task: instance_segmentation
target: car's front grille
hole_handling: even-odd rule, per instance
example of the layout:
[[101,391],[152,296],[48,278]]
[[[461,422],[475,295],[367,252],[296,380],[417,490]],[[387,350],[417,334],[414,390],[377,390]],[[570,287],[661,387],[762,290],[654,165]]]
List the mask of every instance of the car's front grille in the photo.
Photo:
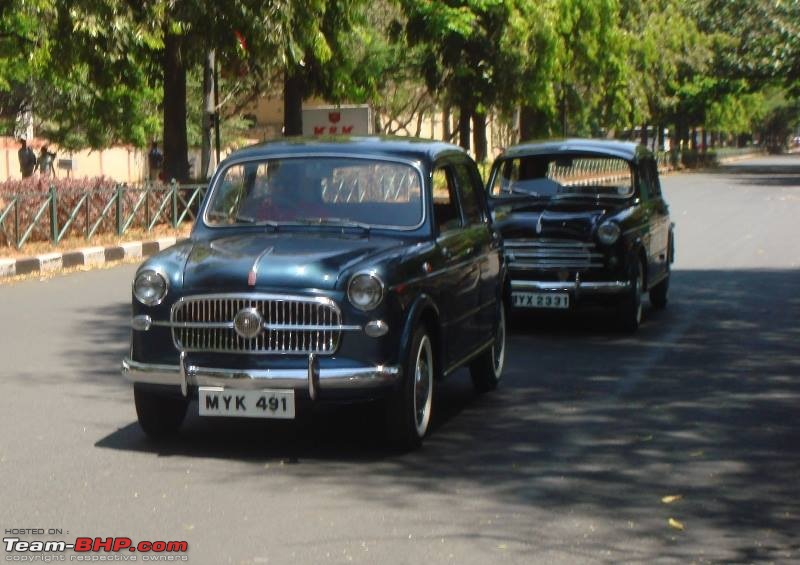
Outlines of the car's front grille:
[[594,243],[560,239],[513,239],[505,241],[505,253],[511,269],[550,270],[584,270],[603,267],[603,255],[597,251]]
[[[189,352],[212,352],[262,354],[310,354],[331,355],[337,350],[341,332],[341,313],[336,303],[327,298],[258,294],[236,294],[224,295],[217,294],[184,297],[172,307],[171,320],[174,343],[179,350]],[[263,328],[254,338],[243,338],[234,327],[234,319],[238,313],[246,309],[257,309],[263,322]]]

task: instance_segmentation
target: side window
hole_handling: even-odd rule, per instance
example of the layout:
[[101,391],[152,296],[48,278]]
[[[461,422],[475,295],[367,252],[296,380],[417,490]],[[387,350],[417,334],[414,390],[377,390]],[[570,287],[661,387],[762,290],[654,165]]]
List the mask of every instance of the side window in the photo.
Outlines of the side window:
[[519,159],[506,159],[497,168],[492,185],[490,189],[490,196],[495,197],[511,196],[513,190],[513,186],[515,182],[519,180]]
[[640,194],[640,198],[644,201],[649,201],[652,197],[653,193],[651,173],[648,161],[640,161],[638,167],[638,171]]
[[460,227],[462,224],[457,203],[453,175],[452,171],[448,168],[438,168],[433,171],[432,179],[434,219],[436,225],[440,233]]
[[660,197],[662,196],[660,183],[657,165],[654,159],[648,162],[648,167],[650,171],[651,175],[651,186],[652,190],[651,194],[655,197]]
[[454,166],[453,168],[459,193],[459,198],[466,222],[470,225],[483,223],[484,219],[479,199],[479,194],[475,184],[473,175],[470,174],[470,169],[467,164],[462,163]]

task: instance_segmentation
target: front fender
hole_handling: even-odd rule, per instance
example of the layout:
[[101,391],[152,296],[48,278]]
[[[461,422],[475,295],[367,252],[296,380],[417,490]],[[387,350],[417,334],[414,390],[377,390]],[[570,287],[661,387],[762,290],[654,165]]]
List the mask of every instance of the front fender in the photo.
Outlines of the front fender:
[[439,309],[432,297],[423,293],[417,297],[408,309],[406,314],[400,339],[400,363],[404,362],[407,357],[415,329],[429,316],[433,318],[436,327],[431,330],[435,333],[431,337],[434,342],[438,368],[443,366],[442,351],[444,350],[442,341],[443,337],[439,325]]

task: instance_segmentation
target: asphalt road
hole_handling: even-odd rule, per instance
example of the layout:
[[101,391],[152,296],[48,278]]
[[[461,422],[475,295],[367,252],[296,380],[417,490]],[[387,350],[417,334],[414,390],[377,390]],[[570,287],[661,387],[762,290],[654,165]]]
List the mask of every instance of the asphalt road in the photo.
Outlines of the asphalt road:
[[[0,286],[0,528],[60,528],[62,535],[23,535],[22,540],[120,536],[141,540],[187,540],[190,563],[445,563],[800,562],[800,355],[800,156],[750,160],[715,172],[669,175],[663,180],[677,229],[677,253],[669,309],[646,313],[644,325],[634,337],[618,334],[598,315],[522,320],[511,337],[505,378],[498,392],[478,397],[462,371],[438,388],[434,434],[420,451],[400,456],[383,448],[370,410],[326,410],[299,424],[208,420],[190,416],[179,439],[159,448],[148,443],[136,424],[131,389],[117,372],[126,349],[129,289],[133,266]],[[681,496],[669,505],[661,501],[665,496]]]

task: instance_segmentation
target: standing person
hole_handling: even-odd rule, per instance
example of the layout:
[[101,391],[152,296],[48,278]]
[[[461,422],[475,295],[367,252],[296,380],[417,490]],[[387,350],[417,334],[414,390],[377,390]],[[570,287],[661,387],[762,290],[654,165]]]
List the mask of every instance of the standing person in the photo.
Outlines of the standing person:
[[18,155],[20,167],[20,171],[23,178],[27,178],[33,175],[37,162],[35,154],[31,148],[27,146],[27,142],[25,138],[21,138],[20,141],[21,146],[18,152]]
[[41,148],[37,165],[39,169],[40,176],[45,178],[51,176],[55,177],[55,171],[54,167],[55,153],[48,150],[48,145],[44,144]]
[[157,141],[152,141],[151,148],[148,153],[149,169],[149,179],[152,181],[158,180],[163,164],[163,153],[159,150]]

